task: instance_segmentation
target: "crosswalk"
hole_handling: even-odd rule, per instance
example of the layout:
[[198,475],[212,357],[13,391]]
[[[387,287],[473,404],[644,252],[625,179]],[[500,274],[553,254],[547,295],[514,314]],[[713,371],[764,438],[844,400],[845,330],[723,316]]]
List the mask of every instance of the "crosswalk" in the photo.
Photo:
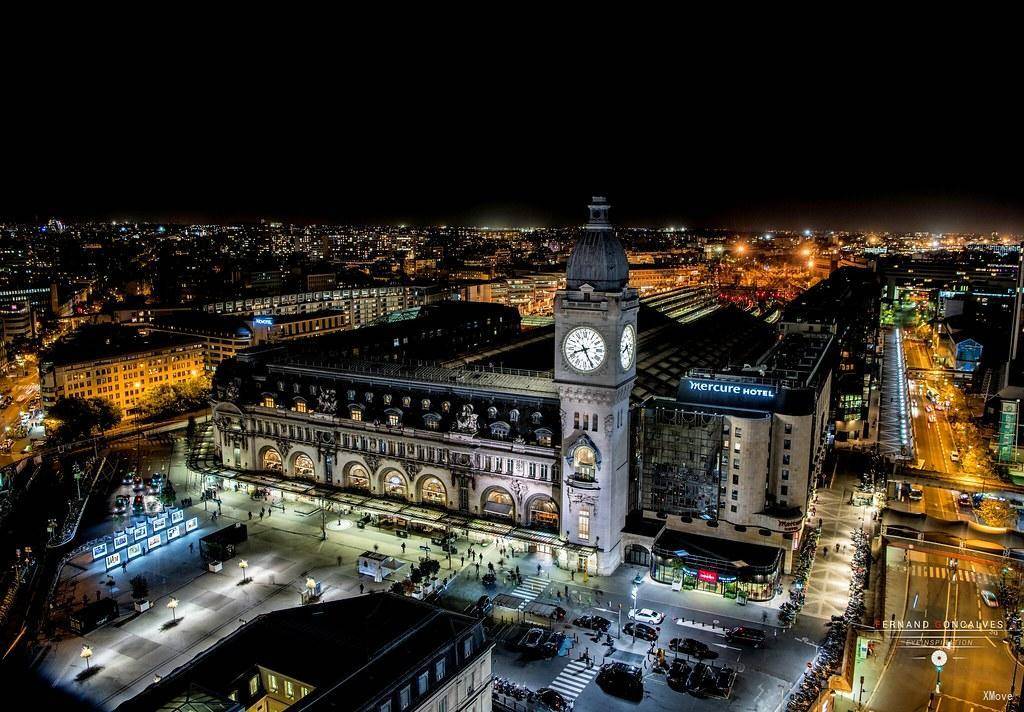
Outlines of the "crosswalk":
[[537,598],[546,588],[550,581],[541,577],[533,576],[525,576],[521,584],[511,591],[511,594],[523,598],[523,602],[520,604],[519,609],[523,609],[527,604]]
[[598,673],[599,668],[596,664],[588,668],[585,662],[580,660],[572,660],[548,686],[552,688],[573,700],[577,698]]
[[911,565],[910,570],[911,575],[916,577],[951,580],[950,574],[955,573],[955,581],[987,584],[998,581],[995,575],[984,572],[980,572],[962,569],[952,572],[948,567],[915,563]]

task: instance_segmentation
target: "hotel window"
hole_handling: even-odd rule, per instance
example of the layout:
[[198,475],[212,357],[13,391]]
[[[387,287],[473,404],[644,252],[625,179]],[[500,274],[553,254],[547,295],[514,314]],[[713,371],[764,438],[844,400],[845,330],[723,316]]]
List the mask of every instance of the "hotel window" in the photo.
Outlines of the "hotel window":
[[278,685],[276,675],[272,674],[268,674],[268,685],[270,690],[276,692],[278,689]]
[[791,440],[789,439],[785,439],[783,445],[784,449],[788,450],[791,449]]
[[445,659],[439,659],[435,664],[435,678],[439,681],[444,679],[446,671],[445,668]]
[[259,675],[254,675],[249,682],[249,692],[250,696],[254,696],[257,694],[259,687]]
[[419,695],[425,695],[429,687],[429,671],[424,671],[417,677],[417,691]]
[[736,453],[740,453],[741,451],[741,445],[739,441],[736,441],[734,445],[733,451]]
[[295,407],[296,412],[303,413],[307,413],[307,404],[303,401],[300,400],[296,402]]
[[738,490],[732,490],[731,493],[731,499],[734,501],[738,501]]
[[734,459],[733,462],[733,469],[740,469],[740,460],[738,459]]
[[285,692],[286,696],[290,698],[294,697],[294,686],[291,680],[285,679]]
[[408,709],[411,703],[411,687],[407,685],[400,692],[400,709],[404,710]]
[[732,480],[733,485],[738,485],[739,483],[739,476],[737,475],[733,475]]
[[587,510],[582,510],[579,512],[578,523],[578,535],[580,539],[587,540],[589,539],[590,527],[590,512]]
[[792,432],[792,424],[790,423],[786,423],[784,427],[784,430],[785,434],[791,434]]
[[789,479],[790,471],[787,469],[782,469],[782,480],[787,480]]
[[787,453],[783,455],[783,464],[785,465],[789,465],[790,463],[790,455],[791,454]]
[[734,434],[735,438],[739,439],[741,436],[741,428],[737,427],[735,430]]
[[275,407],[275,400],[273,396],[268,395],[264,396],[262,405],[265,407],[271,408]]
[[350,418],[355,421],[362,421],[362,412],[361,408],[357,407],[351,407],[350,410]]

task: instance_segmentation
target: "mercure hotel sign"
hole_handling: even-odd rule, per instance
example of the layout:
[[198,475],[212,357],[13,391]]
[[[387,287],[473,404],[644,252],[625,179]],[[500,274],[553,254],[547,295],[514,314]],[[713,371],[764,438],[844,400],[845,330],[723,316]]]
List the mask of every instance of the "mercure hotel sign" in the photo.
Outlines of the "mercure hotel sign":
[[681,382],[678,396],[680,400],[736,407],[748,407],[763,408],[772,406],[778,394],[777,386],[715,379],[684,378]]

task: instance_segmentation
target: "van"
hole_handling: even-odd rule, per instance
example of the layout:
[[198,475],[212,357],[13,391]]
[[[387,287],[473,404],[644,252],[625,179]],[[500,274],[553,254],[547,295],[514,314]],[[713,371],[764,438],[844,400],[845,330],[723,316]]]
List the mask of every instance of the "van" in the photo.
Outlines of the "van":
[[727,631],[726,638],[729,642],[735,642],[744,643],[756,648],[761,647],[765,640],[765,635],[763,631],[752,628],[740,626]]

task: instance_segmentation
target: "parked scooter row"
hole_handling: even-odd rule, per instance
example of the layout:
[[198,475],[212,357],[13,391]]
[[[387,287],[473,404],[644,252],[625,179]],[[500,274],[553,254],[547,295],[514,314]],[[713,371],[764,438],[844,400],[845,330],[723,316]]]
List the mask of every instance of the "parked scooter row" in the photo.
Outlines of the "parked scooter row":
[[867,581],[867,573],[870,566],[870,539],[860,528],[852,532],[854,551],[852,563],[852,575],[850,585],[850,596],[846,611],[843,616],[832,616],[828,632],[815,658],[806,672],[798,687],[790,696],[787,708],[788,712],[807,712],[820,696],[823,689],[827,687],[829,678],[839,672],[846,641],[848,626],[860,622],[865,612],[863,592]]

